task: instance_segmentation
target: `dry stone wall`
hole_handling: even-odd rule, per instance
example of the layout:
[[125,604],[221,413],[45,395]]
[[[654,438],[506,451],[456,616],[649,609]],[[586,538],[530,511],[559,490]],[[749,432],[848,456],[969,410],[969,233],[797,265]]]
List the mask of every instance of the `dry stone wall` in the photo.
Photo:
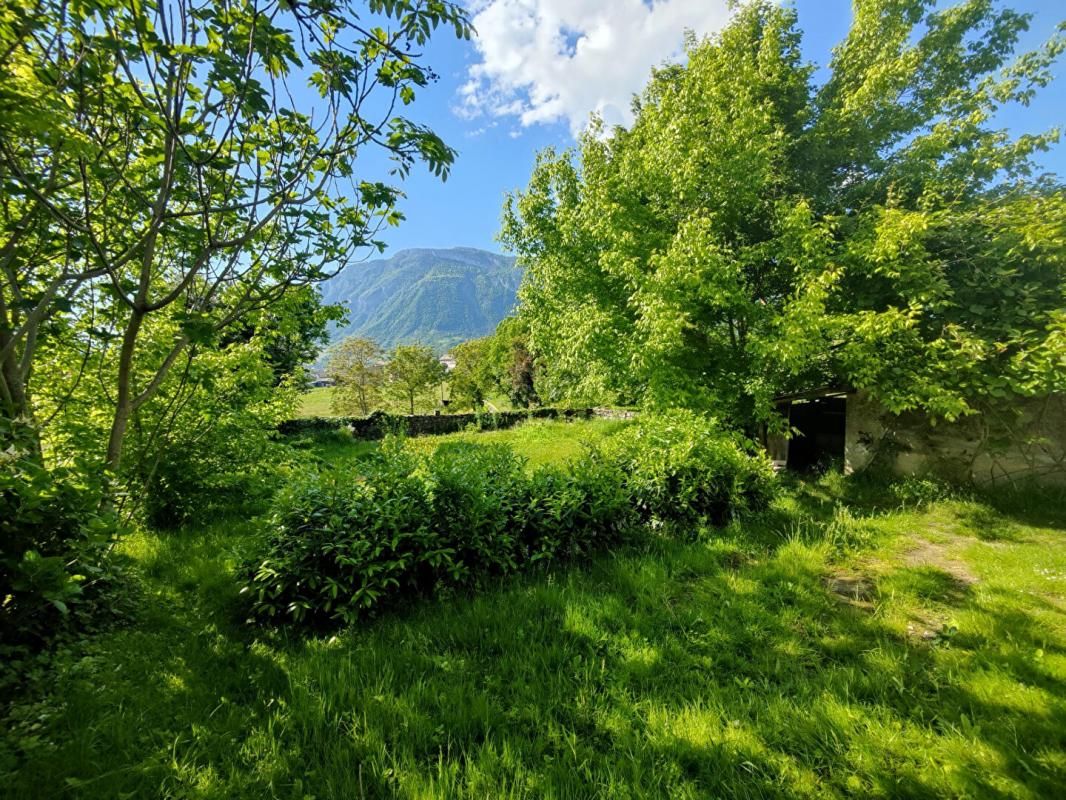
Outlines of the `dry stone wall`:
[[529,419],[584,419],[601,415],[595,409],[566,409],[541,408],[533,410],[474,414],[395,415],[378,412],[367,417],[317,417],[290,420],[282,423],[277,430],[284,435],[293,435],[338,430],[347,428],[355,438],[369,440],[380,439],[390,432],[401,432],[409,436],[439,435],[463,431],[472,426],[480,430],[488,430],[509,428]]
[[988,407],[954,422],[933,423],[926,415],[914,412],[893,415],[867,394],[860,392],[848,397],[846,421],[845,462],[847,471],[857,471],[874,464],[883,464],[899,474],[935,473],[951,479],[984,484],[1012,483],[1025,480],[1066,485],[1066,395],[1052,395],[1041,398],[1019,398]]

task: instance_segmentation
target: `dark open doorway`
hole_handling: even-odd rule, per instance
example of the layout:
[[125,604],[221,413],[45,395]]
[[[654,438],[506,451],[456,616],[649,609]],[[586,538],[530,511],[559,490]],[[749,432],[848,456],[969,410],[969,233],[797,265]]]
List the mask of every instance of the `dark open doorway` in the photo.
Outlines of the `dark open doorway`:
[[802,401],[797,401],[790,404],[789,425],[796,430],[788,446],[787,467],[792,470],[804,471],[836,461],[842,461],[844,457],[846,409],[846,399],[839,397],[825,397]]

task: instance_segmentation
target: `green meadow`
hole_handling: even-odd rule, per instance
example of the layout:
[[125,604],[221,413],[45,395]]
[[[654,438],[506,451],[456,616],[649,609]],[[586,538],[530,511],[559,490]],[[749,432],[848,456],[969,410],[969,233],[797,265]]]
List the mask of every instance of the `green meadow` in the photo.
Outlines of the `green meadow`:
[[[8,712],[0,753],[0,782],[10,798],[633,797],[1056,797],[1066,781],[1066,504],[1061,495],[962,496],[920,480],[884,484],[832,474],[789,482],[769,509],[720,527],[668,532],[578,566],[500,580],[487,591],[412,602],[354,627],[309,631],[248,625],[236,572],[263,532],[263,519],[224,518],[207,527],[135,534],[120,545],[133,564],[125,623],[58,649]],[[609,437],[622,423],[535,423],[507,431],[412,440],[413,447],[431,448],[453,438],[506,441],[536,464],[569,458],[585,440]],[[310,447],[340,469],[354,469],[374,445],[334,439]]]

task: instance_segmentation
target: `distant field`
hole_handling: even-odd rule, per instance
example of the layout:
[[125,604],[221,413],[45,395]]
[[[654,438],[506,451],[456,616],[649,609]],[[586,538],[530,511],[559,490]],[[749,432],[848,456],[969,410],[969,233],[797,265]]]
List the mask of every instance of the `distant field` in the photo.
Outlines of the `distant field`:
[[[584,444],[600,442],[618,431],[628,423],[622,421],[593,419],[585,421],[573,422],[534,420],[506,430],[417,437],[408,440],[409,446],[416,451],[429,454],[444,443],[458,441],[475,441],[479,443],[499,442],[508,444],[527,460],[529,467],[552,463],[562,463],[581,454]],[[356,441],[342,435],[335,437],[325,437],[313,446],[314,451],[324,459],[336,465],[352,464],[377,449],[379,442]]]
[[[335,416],[331,406],[333,391],[333,387],[321,387],[311,389],[301,397],[301,403],[297,410],[297,418],[303,418],[325,416]],[[439,406],[437,391],[419,398],[416,402],[416,413],[433,413]],[[387,409],[395,413],[408,413],[404,409],[394,406]],[[510,408],[509,403],[506,408],[500,406],[497,410],[505,410]],[[456,412],[461,409],[449,409]]]
[[512,429],[474,433],[462,433],[445,436],[425,437],[411,440],[412,446],[431,451],[446,441],[475,441],[479,443],[499,442],[508,444],[527,459],[530,467],[551,463],[561,463],[581,454],[584,444],[600,442],[622,429],[627,423],[615,420],[594,419],[580,422],[546,421],[540,420],[526,422]]
[[296,415],[301,418],[332,415],[331,404],[333,387],[321,387],[311,389],[301,397],[301,402]]
[[[303,395],[297,413],[297,418],[304,418],[320,416],[333,416],[331,405],[333,387],[313,388]],[[513,410],[513,406],[506,395],[500,394],[488,397],[485,410],[492,411],[506,411]],[[468,408],[453,407],[448,410],[454,413],[460,413],[472,410]],[[430,409],[419,409],[423,412]]]

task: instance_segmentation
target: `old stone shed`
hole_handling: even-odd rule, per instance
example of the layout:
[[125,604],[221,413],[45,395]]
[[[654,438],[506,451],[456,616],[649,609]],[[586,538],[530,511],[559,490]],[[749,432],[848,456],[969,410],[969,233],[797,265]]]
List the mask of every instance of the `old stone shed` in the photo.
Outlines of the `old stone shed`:
[[898,474],[929,474],[981,484],[1016,482],[1026,480],[1066,485],[1066,395],[1055,394],[1039,398],[1017,398],[952,422],[936,421],[919,412],[891,413],[865,392],[834,386],[777,398],[777,408],[795,432],[791,439],[770,436],[766,443],[776,467],[803,470],[828,462],[841,463],[848,474],[877,464]]

